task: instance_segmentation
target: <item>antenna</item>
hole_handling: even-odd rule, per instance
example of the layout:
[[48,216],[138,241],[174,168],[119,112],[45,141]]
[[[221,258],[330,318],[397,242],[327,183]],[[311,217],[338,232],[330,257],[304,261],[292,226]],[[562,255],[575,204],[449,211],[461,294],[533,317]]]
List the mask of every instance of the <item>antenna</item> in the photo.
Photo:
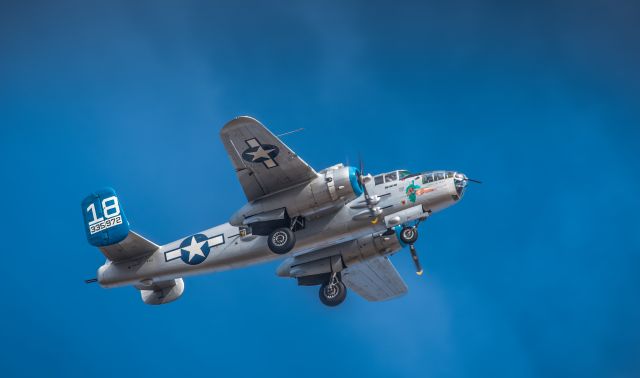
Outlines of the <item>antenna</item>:
[[298,132],[304,130],[304,128],[299,128],[297,129],[280,134],[277,135],[277,137],[280,137],[284,136]]

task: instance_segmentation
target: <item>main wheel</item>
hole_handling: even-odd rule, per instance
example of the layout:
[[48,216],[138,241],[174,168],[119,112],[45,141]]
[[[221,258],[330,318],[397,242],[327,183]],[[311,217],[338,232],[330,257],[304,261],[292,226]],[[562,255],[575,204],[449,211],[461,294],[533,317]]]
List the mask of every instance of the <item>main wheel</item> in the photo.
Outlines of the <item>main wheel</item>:
[[334,283],[325,283],[321,285],[319,292],[319,297],[322,303],[328,306],[332,307],[336,306],[340,304],[345,300],[347,292],[346,286],[341,282],[336,280]]
[[268,246],[271,251],[277,254],[285,254],[292,250],[295,245],[295,236],[292,230],[288,228],[278,228],[272,231],[268,236]]
[[413,244],[417,241],[418,235],[417,229],[414,227],[403,227],[400,233],[400,238],[403,243],[408,244]]

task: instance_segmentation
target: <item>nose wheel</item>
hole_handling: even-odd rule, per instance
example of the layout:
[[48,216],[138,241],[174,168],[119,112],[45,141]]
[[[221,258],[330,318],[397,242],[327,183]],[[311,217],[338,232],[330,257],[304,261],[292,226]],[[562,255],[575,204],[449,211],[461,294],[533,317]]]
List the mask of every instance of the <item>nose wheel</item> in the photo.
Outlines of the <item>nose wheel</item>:
[[330,307],[334,307],[340,304],[345,300],[347,292],[346,286],[342,282],[337,274],[338,273],[332,273],[331,277],[328,282],[321,285],[319,292],[319,297],[322,303]]
[[409,247],[412,259],[415,265],[417,275],[423,275],[423,270],[420,262],[418,256],[414,243],[417,241],[418,237],[417,225],[410,227],[404,226],[400,232],[399,237],[402,242],[409,245]]
[[417,240],[418,238],[418,234],[417,227],[413,226],[414,227],[403,227],[400,233],[400,238],[402,242],[409,245],[413,245]]

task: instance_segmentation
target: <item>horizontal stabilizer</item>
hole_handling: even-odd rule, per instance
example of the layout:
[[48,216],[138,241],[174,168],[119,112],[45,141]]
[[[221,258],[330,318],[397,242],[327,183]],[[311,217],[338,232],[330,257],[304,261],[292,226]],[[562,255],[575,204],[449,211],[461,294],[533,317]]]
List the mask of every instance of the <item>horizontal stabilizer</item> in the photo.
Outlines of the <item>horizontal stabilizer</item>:
[[129,231],[128,235],[121,241],[112,245],[99,247],[102,253],[110,260],[116,262],[142,257],[150,254],[157,250],[159,246],[136,233],[132,231]]

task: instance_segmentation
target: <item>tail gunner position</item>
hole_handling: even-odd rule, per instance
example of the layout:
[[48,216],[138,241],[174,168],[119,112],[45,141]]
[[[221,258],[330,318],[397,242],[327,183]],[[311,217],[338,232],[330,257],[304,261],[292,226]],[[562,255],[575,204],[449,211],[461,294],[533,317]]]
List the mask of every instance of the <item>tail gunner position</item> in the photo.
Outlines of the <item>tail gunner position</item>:
[[406,294],[407,287],[388,257],[408,245],[418,275],[423,273],[414,245],[418,237],[418,225],[436,212],[457,203],[463,196],[469,180],[464,174],[450,171],[433,171],[418,173],[398,170],[374,176],[364,174],[361,168],[348,167],[340,164],[316,172],[277,137],[255,119],[243,116],[232,120],[222,128],[220,135],[248,201],[226,223],[185,237],[165,245],[157,245],[131,230],[120,202],[113,189],[107,188],[94,192],[81,202],[88,242],[99,248],[108,260],[98,270],[96,281],[106,288],[131,285],[139,290],[143,301],[148,304],[164,304],[178,299],[184,292],[183,277],[237,268],[285,257],[277,270],[278,276],[295,278],[299,285],[320,285],[319,298],[327,306],[336,306],[344,301],[348,288],[370,301],[380,301]]

